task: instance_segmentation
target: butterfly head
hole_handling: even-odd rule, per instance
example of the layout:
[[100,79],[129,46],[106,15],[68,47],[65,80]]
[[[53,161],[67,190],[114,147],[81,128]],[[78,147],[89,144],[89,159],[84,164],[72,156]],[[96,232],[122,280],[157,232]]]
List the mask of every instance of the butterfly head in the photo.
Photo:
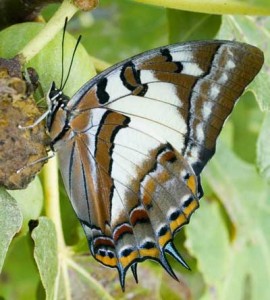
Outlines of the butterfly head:
[[47,94],[47,101],[49,113],[47,119],[47,129],[50,131],[52,124],[52,123],[57,112],[61,109],[61,110],[65,110],[68,102],[71,99],[63,93],[62,89],[57,88],[55,84],[55,82],[52,82],[51,86]]
[[68,102],[70,99],[69,97],[64,94],[62,89],[57,88],[54,81],[53,81],[49,90],[47,94],[47,103],[50,110],[54,104],[58,103],[58,106],[65,107]]

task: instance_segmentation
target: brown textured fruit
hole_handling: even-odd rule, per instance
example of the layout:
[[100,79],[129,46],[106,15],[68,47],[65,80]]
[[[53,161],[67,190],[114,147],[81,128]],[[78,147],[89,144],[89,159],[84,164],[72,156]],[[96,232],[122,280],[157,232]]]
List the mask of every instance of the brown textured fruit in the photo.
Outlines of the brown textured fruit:
[[79,8],[84,11],[88,11],[92,10],[98,6],[99,2],[99,0],[74,0],[74,2],[73,3]]
[[[16,77],[10,77],[4,69],[0,69],[0,74],[0,185],[4,186],[8,189],[20,189],[25,188],[40,170],[46,161],[47,153],[46,149],[49,142],[49,138],[46,134],[44,122],[42,122],[30,129],[20,129],[19,125],[24,127],[33,124],[42,113],[38,109],[32,95],[29,95],[26,82],[20,78]],[[30,164],[40,159],[44,159],[41,163]]]

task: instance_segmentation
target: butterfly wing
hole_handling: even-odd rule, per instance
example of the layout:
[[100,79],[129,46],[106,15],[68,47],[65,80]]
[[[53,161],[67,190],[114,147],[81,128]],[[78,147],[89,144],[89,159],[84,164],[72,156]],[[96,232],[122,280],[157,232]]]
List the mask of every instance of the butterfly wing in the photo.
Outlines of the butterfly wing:
[[184,265],[172,242],[173,236],[189,219],[192,213],[198,206],[198,200],[202,195],[199,176],[204,166],[214,153],[217,138],[227,117],[231,112],[236,101],[261,68],[264,56],[260,50],[252,46],[240,43],[221,41],[209,41],[173,45],[150,51],[123,62],[102,73],[86,83],[70,101],[67,107],[71,114],[68,121],[70,126],[65,145],[59,149],[61,170],[65,184],[75,210],[82,224],[89,242],[90,249],[94,257],[105,265],[118,268],[121,282],[123,287],[126,270],[131,266],[136,279],[136,263],[149,258],[159,261],[171,275],[175,276],[165,257],[166,251]]

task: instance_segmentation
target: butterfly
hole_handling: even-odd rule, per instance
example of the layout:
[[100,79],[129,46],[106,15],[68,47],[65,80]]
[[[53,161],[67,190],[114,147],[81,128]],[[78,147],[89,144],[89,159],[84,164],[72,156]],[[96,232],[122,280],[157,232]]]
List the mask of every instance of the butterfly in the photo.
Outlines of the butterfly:
[[49,108],[47,118],[47,128],[52,139],[51,148],[58,153],[61,172],[65,186],[73,207],[86,235],[91,253],[96,260],[106,266],[118,269],[121,286],[124,290],[126,272],[130,267],[137,282],[137,263],[150,259],[158,261],[173,278],[177,278],[166,258],[167,253],[188,269],[188,267],[173,243],[174,236],[189,220],[192,214],[199,206],[199,200],[203,195],[200,177],[203,168],[215,152],[216,141],[225,121],[230,114],[237,100],[262,67],[264,54],[256,47],[238,42],[215,41],[199,41],[170,45],[145,52],[115,65],[96,76],[83,85],[71,99],[63,93],[63,88],[57,88],[53,82],[48,93]]

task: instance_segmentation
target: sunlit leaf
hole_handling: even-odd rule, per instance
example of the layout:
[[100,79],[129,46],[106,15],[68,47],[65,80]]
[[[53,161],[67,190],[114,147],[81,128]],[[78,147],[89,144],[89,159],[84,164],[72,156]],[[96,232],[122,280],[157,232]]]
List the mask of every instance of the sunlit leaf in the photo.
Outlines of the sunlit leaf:
[[217,209],[217,203],[202,202],[201,209],[186,230],[190,239],[187,245],[198,260],[198,264],[207,284],[207,293],[208,297],[214,289],[217,299],[266,299],[269,292],[264,288],[270,280],[270,241],[268,232],[270,224],[269,214],[270,210],[270,188],[260,177],[253,166],[245,163],[237,158],[224,144],[220,143],[215,157],[206,170],[204,175],[224,206],[234,227],[234,235],[229,240],[229,233],[222,218],[223,214]]
[[17,203],[14,198],[13,198],[6,192],[4,188],[0,188],[0,245],[0,272],[1,272],[8,248],[12,239],[17,232],[21,229],[22,223],[22,215],[19,207]]
[[168,9],[167,11],[169,27],[169,39],[170,43],[182,42],[187,41],[205,39],[213,39],[217,33],[219,29],[221,22],[221,16],[208,14],[199,13],[183,11],[179,10]]
[[270,115],[268,112],[265,116],[262,128],[258,139],[257,148],[257,159],[259,170],[263,178],[267,178],[266,179],[270,184]]
[[263,119],[263,114],[259,108],[253,93],[247,91],[241,98],[236,105],[230,118],[234,130],[233,137],[233,144],[232,148],[235,152],[239,156],[246,161],[254,164],[256,161],[256,145],[259,132],[260,131]]
[[43,192],[42,187],[40,181],[38,177],[36,177],[34,181],[30,183],[28,187],[26,189],[22,190],[15,190],[9,191],[9,194],[16,199],[17,202],[19,206],[23,216],[23,226],[21,232],[21,234],[26,234],[27,231],[28,233],[28,222],[33,219],[37,219],[40,215],[43,205]]
[[262,20],[254,18],[242,16],[223,16],[222,20],[222,25],[219,33],[217,38],[224,39],[233,39],[254,45],[260,48],[264,52],[265,58],[265,63],[262,69],[253,82],[248,88],[250,90],[255,94],[256,100],[260,106],[261,110],[270,110],[270,100],[269,93],[270,79],[269,74],[270,62],[269,43],[265,41],[270,40],[270,31],[264,28],[264,23]]
[[[62,34],[61,32],[29,62],[27,66],[35,68],[38,73],[45,94],[45,96],[53,80],[59,87],[61,79],[61,71],[62,65],[61,56]],[[38,23],[23,23],[14,25],[0,32],[0,38],[1,42],[0,47],[0,57],[9,58],[14,57],[45,25]],[[88,80],[95,75],[95,71],[88,55],[84,48],[80,45],[79,45],[72,67],[73,72],[70,75],[65,88],[65,93],[70,96],[71,96]],[[75,46],[76,40],[67,33],[65,38],[64,63],[64,78],[65,80],[70,64],[73,51]],[[79,75],[74,71],[80,69]]]
[[189,0],[135,0],[136,2],[171,8],[190,11],[206,13],[213,14],[235,14],[262,15],[266,15],[270,14],[270,6],[268,0],[260,0],[256,1],[252,0],[244,1],[238,0],[228,0],[224,1],[212,0],[206,0],[202,1],[196,0],[191,1]]
[[58,265],[58,254],[56,233],[54,225],[51,220],[45,217],[40,217],[38,220],[38,224],[36,228],[33,229],[31,236],[33,238],[35,246],[34,249],[34,257],[38,267],[42,283],[45,289],[46,295],[48,300],[55,299],[54,295],[55,289],[55,285],[57,281]]

